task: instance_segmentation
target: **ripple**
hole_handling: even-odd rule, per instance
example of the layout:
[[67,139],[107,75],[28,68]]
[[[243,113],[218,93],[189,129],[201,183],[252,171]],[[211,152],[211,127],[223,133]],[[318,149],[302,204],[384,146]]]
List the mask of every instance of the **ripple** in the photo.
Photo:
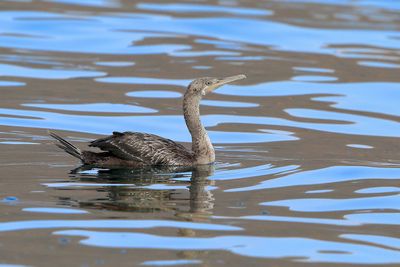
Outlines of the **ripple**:
[[6,196],[8,197],[4,197],[0,202],[9,203],[18,202],[19,200],[17,197],[13,196]]
[[140,3],[136,5],[138,9],[157,11],[164,11],[176,13],[196,13],[200,12],[211,13],[226,13],[238,15],[248,15],[259,16],[272,15],[273,13],[272,11],[263,9],[259,9],[239,7],[216,6],[210,5],[185,4],[184,3],[176,4],[167,4],[159,3],[155,4],[149,3]]
[[[371,264],[399,263],[400,252],[368,245],[351,243],[337,242],[295,237],[288,238],[282,237],[229,236],[201,237],[182,237],[162,236],[140,233],[116,232],[100,232],[80,230],[66,230],[53,233],[57,235],[86,237],[79,243],[84,245],[107,248],[155,249],[172,250],[224,250],[242,256],[262,258],[301,258],[295,261],[304,262],[360,263]],[[141,239],[141,243],[136,241]],[[340,251],[344,253],[336,253]]]
[[28,212],[43,213],[62,214],[87,214],[88,212],[84,210],[75,209],[67,208],[59,208],[41,207],[32,207],[30,208],[24,208],[21,210]]
[[107,74],[103,72],[81,70],[72,70],[50,69],[45,69],[25,67],[7,64],[0,64],[0,76],[15,77],[31,78],[36,79],[68,79],[88,77],[95,77],[104,76]]
[[334,81],[338,80],[337,79],[336,77],[324,76],[319,76],[305,75],[302,75],[293,77],[292,78],[291,80],[296,81],[317,82]]
[[196,57],[215,56],[222,56],[226,55],[229,56],[233,56],[240,55],[240,53],[234,52],[225,51],[217,50],[206,50],[204,51],[179,51],[171,52],[170,54],[171,56],[180,57]]
[[299,165],[292,165],[280,167],[276,167],[270,164],[265,164],[267,165],[262,165],[251,167],[237,169],[227,170],[219,170],[216,174],[211,177],[212,180],[228,180],[245,179],[249,178],[262,176],[267,175],[279,175],[279,174],[298,169]]
[[210,66],[192,66],[192,69],[204,70],[211,69],[213,68]]
[[364,149],[373,149],[374,147],[372,146],[360,144],[346,144],[347,147],[355,148]]
[[383,236],[372,235],[352,234],[343,234],[339,237],[344,238],[357,241],[362,241],[379,245],[389,247],[395,249],[400,249],[400,239],[398,238]]
[[159,111],[149,108],[127,104],[121,104],[101,103],[79,104],[40,104],[33,103],[29,104],[22,104],[22,106],[34,107],[39,108],[72,111],[91,112],[110,113],[155,113]]
[[309,217],[287,216],[258,215],[252,215],[236,217],[222,216],[212,216],[212,218],[222,220],[251,220],[256,221],[279,222],[300,223],[311,224],[328,225],[351,226],[358,226],[370,224],[377,225],[400,225],[400,221],[398,220],[400,217],[400,213],[382,213],[368,212],[370,213],[354,214],[345,215],[343,219],[333,219]]
[[349,0],[324,0],[322,3],[321,0],[284,0],[281,2],[303,3],[311,3],[327,5],[339,5],[353,7],[351,6],[367,7],[371,7],[383,9],[393,10],[400,9],[400,5],[398,2],[394,2],[390,0],[382,0],[378,1],[364,0],[357,1],[356,5],[353,1]]
[[[29,118],[13,118],[0,116],[0,125],[32,127],[37,128],[58,129],[103,134],[108,134],[114,131],[124,131],[129,130],[126,125],[135,125],[135,131],[148,132],[165,136],[180,141],[190,141],[191,139],[187,131],[176,131],[176,129],[187,129],[182,116],[108,116],[96,117],[98,116],[71,115],[29,110],[5,109],[0,109],[0,114],[25,117]],[[398,137],[400,132],[400,125],[392,121],[362,116],[331,112],[301,109],[292,109],[286,111],[290,114],[308,118],[337,120],[346,120],[347,124],[321,123],[312,123],[298,122],[277,118],[243,116],[223,115],[210,115],[202,116],[202,120],[206,127],[212,127],[224,123],[232,123],[245,124],[250,123],[264,125],[262,126],[273,125],[286,126],[331,132],[360,135],[383,136],[391,136]],[[297,140],[298,138],[291,135],[291,133],[283,131],[277,132],[252,133],[248,132],[224,132],[210,131],[211,139],[217,143],[222,143],[237,142],[242,143],[246,140],[251,143]],[[32,118],[41,118],[40,122]]]
[[95,64],[101,66],[119,67],[122,67],[133,66],[136,64],[133,62],[115,61],[105,61],[103,62],[100,61],[95,63]]
[[[6,47],[16,49],[40,50],[66,52],[83,53],[124,54],[159,54],[177,51],[191,48],[187,45],[165,44],[161,44],[141,46],[139,45],[132,46],[131,43],[143,40],[148,37],[154,37],[177,36],[168,32],[162,33],[155,33],[160,31],[155,29],[150,32],[139,31],[137,32],[130,31],[132,27],[126,27],[127,24],[136,23],[145,24],[153,19],[154,15],[146,15],[130,17],[126,16],[99,16],[79,15],[71,16],[66,15],[46,12],[26,11],[2,11],[0,17],[0,21],[4,32],[12,33],[12,35],[0,36],[0,47]],[[40,39],[29,36],[43,36]],[[48,26],[51,19],[51,27]]]
[[384,136],[389,136],[398,137],[400,136],[397,131],[400,125],[390,120],[381,119],[365,116],[354,115],[336,112],[332,112],[323,110],[301,109],[293,109],[284,110],[290,115],[299,118],[322,120],[329,120],[337,122],[341,122],[341,124],[329,123],[320,124],[314,123],[312,127],[309,126],[305,123],[299,123],[297,127],[301,127],[302,124],[308,128],[309,127],[314,130],[320,130],[324,131],[357,135]]
[[27,84],[22,82],[6,81],[0,81],[0,87],[7,87],[22,86],[26,85]]
[[99,78],[95,81],[107,83],[128,84],[145,84],[164,85],[188,86],[187,85],[192,81],[190,80],[184,80],[164,79],[154,78],[134,77],[108,77],[104,78]]
[[87,0],[83,1],[77,0],[43,0],[46,2],[58,3],[62,4],[75,5],[85,6],[104,7],[118,7],[117,2],[108,0]]
[[[141,14],[137,16],[102,16],[71,17],[65,21],[65,15],[44,12],[22,11],[2,11],[1,16],[2,31],[20,35],[41,35],[45,34],[46,38],[38,40],[34,38],[24,38],[13,36],[0,36],[1,47],[38,50],[85,53],[128,54],[157,54],[164,53],[168,54],[191,49],[191,47],[186,45],[167,44],[149,45],[130,45],[146,38],[183,35],[194,36],[206,36],[210,38],[268,46],[280,51],[306,52],[337,55],[337,49],[327,44],[341,45],[358,44],[361,39],[364,46],[394,49],[400,48],[400,43],[392,36],[398,36],[398,32],[394,31],[373,30],[365,29],[325,29],[306,27],[301,27],[278,22],[248,18],[209,17],[201,18],[181,18]],[[51,27],[48,27],[49,19],[52,19]],[[27,17],[32,18],[31,20],[20,19]],[[260,38],[260,36],[267,36],[270,38]],[[175,30],[171,34],[171,29]]]
[[[132,188],[139,189],[160,190],[188,190],[188,189],[187,185],[179,185],[157,184],[153,184],[145,186],[142,186],[134,184],[130,184],[108,183],[86,183],[72,182],[69,182],[65,183],[44,183],[43,185],[48,187],[51,188],[67,189],[74,188],[89,188],[93,187],[97,188],[110,187],[115,187]],[[205,188],[207,191],[211,191],[216,189],[216,187],[215,187],[210,186]]]
[[[135,131],[146,132],[160,135],[177,141],[190,142],[191,138],[184,121],[183,116],[97,116],[73,115],[31,110],[0,109],[0,114],[11,115],[15,117],[0,116],[0,125],[31,127],[35,128],[67,130],[101,134],[107,135],[114,131],[122,131],[132,130],[126,125],[135,125]],[[224,144],[229,143],[242,143],[247,142],[251,143],[272,142],[299,140],[290,132],[284,131],[231,132],[209,131],[211,139],[216,143]],[[255,119],[254,117],[226,116],[203,116],[202,119],[206,127],[210,127],[215,126],[221,123],[248,123]],[[175,129],[183,129],[179,132]],[[19,118],[15,116],[22,116]]]
[[0,144],[7,145],[37,145],[41,143],[28,142],[16,141],[0,141]]
[[320,190],[309,190],[304,193],[309,194],[318,194],[332,192],[335,190],[329,189],[322,189]]
[[54,183],[43,183],[43,185],[48,187],[51,188],[78,188],[99,187],[136,187],[136,185],[135,184],[123,183],[89,183],[69,182],[62,182],[58,183],[56,182]]
[[347,199],[325,199],[321,198],[313,199],[297,199],[283,200],[260,203],[260,205],[271,206],[282,206],[289,207],[289,209],[294,211],[309,212],[323,212],[338,211],[361,210],[369,210],[373,209],[377,210],[382,209],[382,210],[387,209],[400,210],[400,194],[397,195],[378,197],[353,198]]
[[349,226],[353,226],[362,225],[358,222],[355,222],[350,220],[336,219],[314,218],[303,217],[291,216],[282,216],[260,215],[251,215],[247,216],[234,217],[222,216],[213,216],[214,219],[229,220],[242,220],[259,221],[274,222],[297,223],[308,224],[329,225]]
[[386,213],[368,212],[370,213],[353,214],[345,215],[344,218],[353,221],[358,222],[364,224],[370,224],[391,225],[400,225],[400,213]]
[[238,231],[243,229],[239,227],[226,225],[204,223],[182,222],[162,220],[124,220],[115,219],[111,220],[30,220],[22,221],[0,222],[0,232],[5,232],[26,230],[41,229],[68,228],[93,228],[116,229],[148,229],[161,227],[176,228],[181,228],[216,231]]
[[268,59],[266,58],[268,57],[260,56],[249,56],[243,57],[245,56],[241,56],[229,57],[226,56],[222,57],[217,57],[216,60],[227,61],[260,61]]
[[400,168],[381,168],[373,167],[351,166],[335,166],[326,168],[314,170],[300,172],[264,181],[254,186],[244,187],[226,190],[229,192],[236,192],[257,190],[261,190],[294,186],[316,185],[321,184],[326,184],[350,181],[355,181],[375,179],[384,180],[386,179],[391,180],[396,180],[400,175]]
[[293,67],[294,70],[297,71],[309,72],[324,73],[333,73],[336,71],[332,69],[320,68],[303,67]]
[[196,264],[200,264],[203,262],[200,260],[158,260],[156,261],[146,261],[140,264],[140,265],[149,266],[170,266],[185,265]]
[[136,91],[127,93],[126,95],[130,97],[149,98],[179,98],[183,95],[177,92],[165,91],[157,90],[159,91],[153,90],[149,90],[147,91]]
[[356,191],[355,192],[355,193],[366,194],[385,193],[395,193],[400,192],[400,187],[372,187],[368,188],[360,189]]
[[385,62],[371,61],[358,61],[357,64],[363,66],[369,67],[386,68],[392,68],[397,69],[395,68],[400,68],[400,64],[389,63]]
[[228,85],[219,89],[214,93],[225,95],[231,95],[243,97],[267,97],[288,96],[325,94],[329,96],[311,98],[315,101],[326,102],[333,102],[332,107],[339,109],[361,111],[400,116],[400,111],[397,100],[400,96],[400,92],[398,89],[398,83],[382,82],[356,83],[324,83],[323,86],[317,83],[286,81],[281,81],[277,82],[271,82],[248,86],[240,86]]
[[[2,3],[0,17],[0,77],[0,83],[3,100],[0,111],[0,142],[6,167],[2,201],[7,220],[0,223],[0,231],[23,231],[38,246],[37,251],[46,251],[50,230],[57,228],[54,255],[63,263],[59,250],[81,248],[104,252],[98,260],[78,264],[107,264],[120,253],[135,255],[147,254],[143,265],[176,265],[224,263],[237,259],[245,265],[257,261],[262,265],[296,265],[295,261],[320,265],[327,263],[343,265],[399,264],[399,240],[394,229],[400,224],[398,179],[400,175],[395,153],[396,141],[400,135],[399,83],[396,75],[399,65],[400,35],[395,21],[400,5],[389,0],[304,0],[307,4],[290,4],[279,1],[169,1],[47,0],[18,5],[17,0]],[[68,173],[73,159],[52,147],[27,145],[50,142],[43,129],[59,129],[73,132],[105,135],[115,131],[132,130],[157,134],[182,142],[192,141],[179,106],[167,106],[176,104],[190,81],[198,76],[238,74],[243,68],[251,77],[242,85],[227,85],[217,91],[214,99],[201,102],[202,118],[220,158],[212,175],[198,187],[189,181],[195,174],[187,171],[175,173],[137,173],[130,170],[90,170]],[[330,159],[313,155],[321,135],[333,140],[324,146],[333,155]],[[34,203],[28,198],[53,200],[48,206],[21,209],[24,203]],[[71,220],[88,218],[86,214],[62,215],[72,210],[81,211],[94,211],[90,216],[106,220]],[[13,243],[23,242],[21,233],[5,233]],[[11,258],[19,253],[4,241],[3,245]],[[27,181],[28,191],[18,185],[18,181]],[[106,96],[114,97],[114,103],[102,102]],[[26,265],[35,258],[28,250]],[[38,191],[43,185],[47,190],[42,194],[31,194]],[[128,101],[116,101],[126,93]],[[151,220],[124,220],[125,217]],[[56,207],[72,207],[65,211]],[[213,261],[205,259],[212,254]]]
[[[27,265],[24,265],[12,264],[0,263],[0,267],[31,267]],[[28,1],[23,1],[25,2],[29,1],[27,0]]]

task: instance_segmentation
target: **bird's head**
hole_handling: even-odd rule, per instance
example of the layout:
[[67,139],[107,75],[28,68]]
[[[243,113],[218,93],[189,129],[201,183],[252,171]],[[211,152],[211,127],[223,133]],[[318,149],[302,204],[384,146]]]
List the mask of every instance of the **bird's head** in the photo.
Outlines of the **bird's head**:
[[246,78],[246,76],[242,74],[238,75],[232,76],[229,77],[221,78],[208,77],[198,78],[194,80],[189,84],[186,94],[189,94],[195,96],[201,97],[209,93],[226,84],[234,82]]

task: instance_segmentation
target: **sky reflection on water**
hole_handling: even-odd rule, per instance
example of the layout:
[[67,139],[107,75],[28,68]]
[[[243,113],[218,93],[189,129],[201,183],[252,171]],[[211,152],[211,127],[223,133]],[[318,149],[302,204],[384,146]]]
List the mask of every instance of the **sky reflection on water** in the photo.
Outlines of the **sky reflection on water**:
[[226,250],[238,255],[253,257],[280,258],[291,257],[296,259],[301,262],[324,262],[347,263],[386,264],[396,262],[400,256],[400,252],[372,246],[319,240],[315,240],[303,238],[283,238],[240,236],[220,236],[208,238],[170,237],[160,236],[138,233],[131,233],[127,232],[119,233],[112,233],[77,230],[65,230],[55,232],[56,235],[71,236],[82,236],[87,238],[80,241],[81,244],[92,246],[114,248],[132,248],[155,249],[182,250]]
[[[336,45],[357,44],[362,40],[364,46],[380,47],[391,49],[400,49],[400,41],[394,38],[400,36],[397,31],[387,31],[347,29],[324,29],[300,27],[266,20],[257,20],[249,18],[174,18],[170,16],[159,16],[136,13],[135,16],[121,18],[117,17],[97,16],[90,17],[68,16],[42,12],[17,12],[3,11],[0,16],[4,31],[15,34],[37,36],[43,36],[43,29],[47,29],[43,38],[21,38],[1,35],[0,40],[3,47],[53,51],[61,51],[89,53],[138,54],[177,53],[190,47],[186,46],[169,44],[148,46],[126,46],[131,42],[137,42],[145,38],[182,35],[195,35],[240,42],[245,42],[260,45],[274,46],[276,50],[286,51],[336,54],[336,49],[329,47],[325,44]],[[96,27],[99,20],[102,22],[100,27]],[[268,38],[258,38],[261,36],[268,36]],[[52,20],[51,26],[47,23]],[[77,43],[81,44],[79,46],[73,45]],[[173,34],[168,33],[173,29]]]
[[[95,265],[136,266],[223,265],[240,266],[296,266],[303,264],[354,266],[400,264],[399,239],[396,234],[400,223],[399,166],[399,91],[400,29],[398,22],[400,3],[395,1],[345,0],[291,0],[174,2],[94,0],[87,1],[67,0],[10,1],[0,2],[0,165],[2,169],[0,207],[3,217],[0,223],[2,258],[0,264],[42,266],[44,253],[50,266],[91,266]],[[208,95],[201,104],[202,119],[216,148],[217,165],[193,169],[104,169],[78,168],[77,161],[56,148],[47,135],[47,129],[57,132],[81,148],[85,147],[84,142],[117,131],[136,131],[153,133],[181,142],[192,141],[182,116],[181,99],[188,84],[194,77],[235,75],[243,72],[249,78],[235,84],[225,86]]]

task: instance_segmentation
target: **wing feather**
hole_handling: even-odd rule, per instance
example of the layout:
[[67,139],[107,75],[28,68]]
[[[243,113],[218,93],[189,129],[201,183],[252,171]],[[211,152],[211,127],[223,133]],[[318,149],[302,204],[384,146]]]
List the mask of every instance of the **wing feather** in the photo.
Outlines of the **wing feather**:
[[148,165],[187,165],[191,164],[193,157],[193,153],[183,146],[169,139],[164,138],[157,135],[134,132],[126,132],[122,133],[118,132],[114,132],[113,135],[92,141],[89,146],[93,147],[97,147],[104,151],[108,151],[113,155],[121,159],[136,161]]

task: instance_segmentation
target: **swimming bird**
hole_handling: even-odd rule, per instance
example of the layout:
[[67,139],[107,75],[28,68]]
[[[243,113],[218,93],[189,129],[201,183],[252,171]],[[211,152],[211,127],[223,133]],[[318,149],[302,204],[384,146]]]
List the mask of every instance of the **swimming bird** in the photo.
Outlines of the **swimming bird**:
[[173,141],[154,134],[135,132],[114,132],[109,136],[92,141],[88,146],[98,148],[104,152],[83,151],[68,141],[53,132],[49,132],[49,135],[58,141],[57,146],[78,159],[85,165],[91,165],[99,167],[116,167],[120,166],[129,167],[140,167],[157,165],[168,166],[192,166],[210,164],[215,161],[215,152],[209,136],[200,119],[200,101],[203,96],[226,84],[231,83],[246,78],[244,74],[222,78],[206,77],[193,80],[188,86],[183,98],[183,112],[185,121],[192,138],[192,149],[190,150],[179,144]]

